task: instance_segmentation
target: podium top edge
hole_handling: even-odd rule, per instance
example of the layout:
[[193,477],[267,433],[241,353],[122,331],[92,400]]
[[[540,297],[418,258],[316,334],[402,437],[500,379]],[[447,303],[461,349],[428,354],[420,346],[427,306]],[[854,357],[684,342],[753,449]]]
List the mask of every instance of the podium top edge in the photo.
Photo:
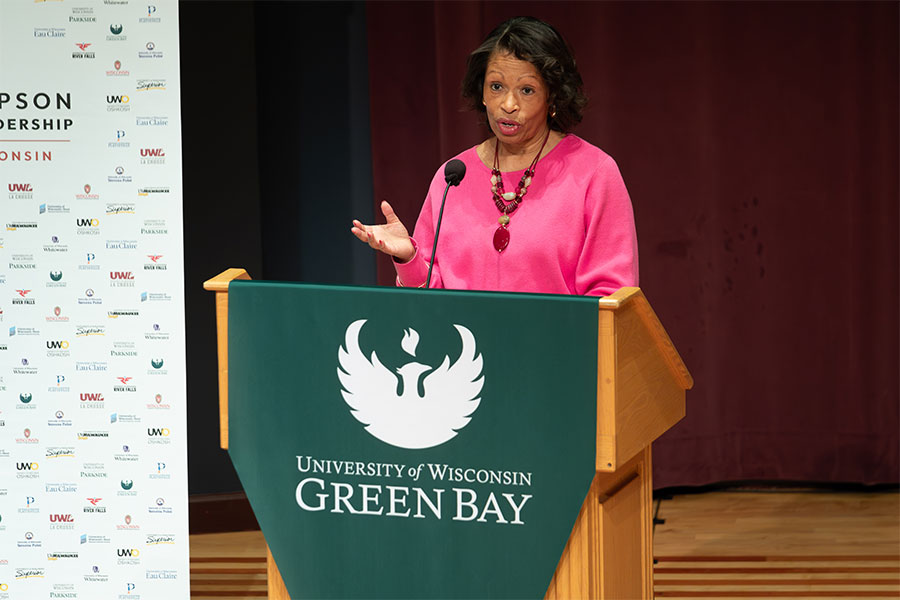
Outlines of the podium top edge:
[[[430,289],[387,286],[375,286],[344,284],[329,284],[267,280],[240,281],[238,285],[256,285],[264,287],[281,287],[300,288],[320,290],[352,290],[362,292],[369,292],[395,294],[411,294],[423,296],[432,295],[436,293],[446,296],[456,296],[469,298],[478,297],[485,297],[496,298],[500,297],[522,299],[528,298],[574,302],[596,302],[601,297],[593,296],[582,296],[565,294],[533,293],[475,290],[461,290],[437,288]],[[229,282],[225,282],[223,291],[226,291]]]

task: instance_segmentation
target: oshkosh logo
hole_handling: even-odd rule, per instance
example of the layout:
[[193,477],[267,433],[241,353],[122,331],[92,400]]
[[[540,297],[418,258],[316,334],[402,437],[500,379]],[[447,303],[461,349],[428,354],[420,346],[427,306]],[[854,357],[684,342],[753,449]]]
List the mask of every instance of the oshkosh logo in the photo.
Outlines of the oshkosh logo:
[[[462,351],[457,361],[451,365],[447,355],[437,370],[428,365],[412,361],[396,369],[398,377],[382,364],[373,351],[371,363],[360,348],[358,342],[359,332],[367,320],[363,319],[351,323],[346,330],[344,347],[338,349],[339,366],[337,374],[342,386],[341,392],[354,417],[364,425],[367,432],[390,445],[411,449],[430,448],[446,442],[456,436],[458,431],[469,423],[471,415],[480,404],[479,395],[484,383],[482,375],[482,356],[476,353],[475,338],[469,329],[461,325],[454,325],[462,341]],[[401,348],[414,358],[420,335],[414,329],[409,329],[401,342]],[[422,381],[424,396],[418,394],[419,378],[429,372]],[[398,394],[399,384],[403,390]]]

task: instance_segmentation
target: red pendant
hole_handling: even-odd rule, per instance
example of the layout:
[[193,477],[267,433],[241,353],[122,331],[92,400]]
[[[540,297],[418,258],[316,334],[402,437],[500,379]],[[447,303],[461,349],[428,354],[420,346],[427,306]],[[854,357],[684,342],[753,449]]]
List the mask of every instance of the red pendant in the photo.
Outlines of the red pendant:
[[493,238],[493,247],[501,254],[507,247],[510,240],[510,234],[508,228],[501,225],[495,232]]

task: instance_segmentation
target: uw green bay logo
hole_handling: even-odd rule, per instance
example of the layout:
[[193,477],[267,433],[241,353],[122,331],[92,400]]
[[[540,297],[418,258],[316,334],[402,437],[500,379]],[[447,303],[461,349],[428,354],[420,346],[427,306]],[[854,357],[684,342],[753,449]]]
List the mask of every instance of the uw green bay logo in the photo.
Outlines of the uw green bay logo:
[[133,486],[133,481],[131,480],[121,480],[120,484],[122,489],[125,490],[130,490]]
[[31,402],[32,398],[32,394],[30,393],[21,393],[19,397],[21,402],[25,404],[27,404]]
[[164,361],[162,358],[155,359],[151,358],[151,364],[154,369],[159,369],[163,367]]
[[50,271],[49,275],[51,280],[55,282],[57,282],[61,280],[63,275],[62,271],[61,271],[55,270],[57,271]]
[[[462,325],[454,324],[462,342],[462,352],[454,364],[446,355],[438,368],[413,360],[396,369],[397,376],[383,365],[374,350],[369,361],[359,347],[359,333],[366,321],[362,319],[351,323],[346,330],[344,346],[338,349],[339,366],[337,374],[342,386],[341,392],[353,415],[371,435],[388,444],[407,449],[422,449],[437,446],[450,440],[469,423],[472,414],[481,402],[479,395],[484,384],[482,356],[476,353],[475,338],[471,331]],[[410,327],[401,341],[401,348],[414,359],[420,335]],[[419,381],[423,374],[422,387],[425,395],[419,396]]]

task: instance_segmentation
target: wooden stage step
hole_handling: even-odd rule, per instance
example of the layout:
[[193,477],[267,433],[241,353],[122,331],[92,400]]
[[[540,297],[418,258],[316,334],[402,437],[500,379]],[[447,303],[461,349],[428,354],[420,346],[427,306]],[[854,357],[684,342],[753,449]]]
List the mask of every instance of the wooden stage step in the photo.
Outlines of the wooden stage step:
[[[764,598],[883,598],[900,598],[900,494],[896,493],[779,493],[711,492],[676,496],[661,502],[658,516],[666,522],[656,527],[654,538],[655,555],[654,588],[655,598],[709,599]],[[266,598],[266,549],[262,533],[252,532],[191,535],[191,598]]]

